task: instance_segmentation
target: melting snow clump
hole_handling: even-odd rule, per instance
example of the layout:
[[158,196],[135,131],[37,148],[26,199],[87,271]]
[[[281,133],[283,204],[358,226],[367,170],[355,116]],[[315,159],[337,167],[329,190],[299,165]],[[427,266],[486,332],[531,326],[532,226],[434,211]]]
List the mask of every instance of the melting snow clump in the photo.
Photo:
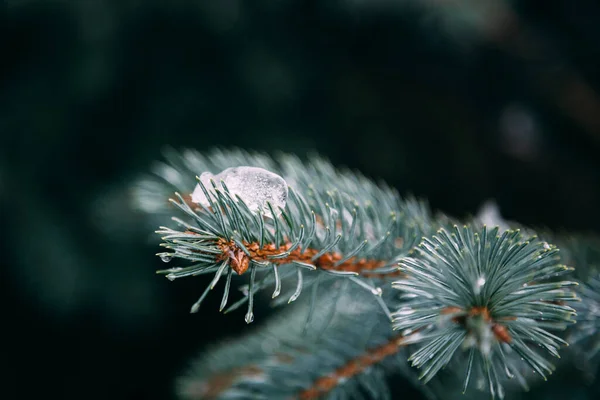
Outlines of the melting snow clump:
[[[265,169],[256,167],[241,166],[229,168],[215,175],[209,172],[205,172],[200,175],[200,180],[209,193],[214,192],[214,189],[210,179],[214,181],[217,188],[221,188],[221,180],[225,184],[234,200],[237,200],[236,195],[241,198],[251,211],[256,212],[262,211],[266,216],[273,217],[273,216],[267,204],[269,202],[278,217],[281,213],[279,207],[284,208],[286,204],[288,192],[288,187],[286,181],[280,176]],[[208,207],[210,204],[199,184],[197,184],[192,194],[192,202]]]

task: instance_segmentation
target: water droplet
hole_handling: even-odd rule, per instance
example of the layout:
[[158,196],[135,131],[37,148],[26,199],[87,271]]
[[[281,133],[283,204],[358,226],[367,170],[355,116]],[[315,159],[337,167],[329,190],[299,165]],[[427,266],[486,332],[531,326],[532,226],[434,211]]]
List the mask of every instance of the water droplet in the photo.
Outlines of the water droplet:
[[162,253],[164,254],[160,254],[160,258],[163,262],[167,263],[171,261],[173,257],[171,254]]
[[247,324],[250,324],[254,319],[254,315],[252,311],[248,311],[246,315],[245,316],[245,320]]

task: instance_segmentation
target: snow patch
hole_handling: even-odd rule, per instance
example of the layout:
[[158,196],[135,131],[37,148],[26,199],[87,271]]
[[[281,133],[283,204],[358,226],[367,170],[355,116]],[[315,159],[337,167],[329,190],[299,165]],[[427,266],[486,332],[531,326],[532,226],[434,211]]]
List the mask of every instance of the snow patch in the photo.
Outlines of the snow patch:
[[[214,193],[214,188],[210,180],[214,181],[217,188],[221,187],[222,181],[235,201],[238,195],[253,213],[263,212],[265,216],[273,218],[271,211],[266,203],[270,203],[277,218],[281,213],[280,208],[284,208],[287,202],[288,190],[288,186],[285,180],[280,176],[265,169],[256,167],[241,166],[229,168],[215,175],[209,172],[202,173],[199,178],[202,184],[210,194]],[[210,203],[200,185],[198,183],[191,196],[194,203],[209,207]]]

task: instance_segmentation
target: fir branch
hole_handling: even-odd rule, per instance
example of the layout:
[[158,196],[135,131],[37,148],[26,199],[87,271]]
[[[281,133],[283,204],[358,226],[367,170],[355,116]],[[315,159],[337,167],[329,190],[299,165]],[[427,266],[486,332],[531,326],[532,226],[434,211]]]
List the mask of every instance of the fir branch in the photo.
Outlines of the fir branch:
[[314,329],[305,335],[301,328],[304,316],[310,309],[309,301],[300,301],[293,309],[286,308],[283,314],[275,317],[264,327],[251,334],[233,341],[229,341],[203,355],[189,373],[178,382],[179,395],[185,400],[246,398],[267,399],[294,399],[303,400],[329,398],[344,399],[358,398],[391,399],[386,379],[390,374],[400,371],[411,375],[411,371],[402,370],[406,354],[402,337],[392,330],[386,316],[375,310],[365,294],[356,294],[345,281],[334,281],[326,293],[321,296],[323,302],[335,304],[335,315],[331,315],[328,310],[321,308],[314,313]]
[[564,330],[572,321],[576,311],[563,303],[577,298],[570,289],[577,283],[568,281],[554,282],[549,279],[567,273],[570,269],[559,263],[558,249],[535,238],[523,238],[519,231],[506,230],[501,235],[498,228],[490,230],[485,227],[475,232],[467,226],[449,232],[443,229],[431,238],[426,239],[418,246],[416,256],[402,259],[399,267],[406,277],[394,283],[394,287],[402,291],[407,302],[394,314],[394,328],[409,336],[406,340],[419,345],[409,359],[412,365],[422,369],[421,377],[426,383],[453,359],[455,352],[461,347],[470,349],[464,386],[466,390],[476,363],[480,366],[492,397],[504,395],[501,370],[509,377],[521,374],[514,363],[506,357],[507,350],[511,349],[544,378],[553,371],[554,366],[533,349],[539,346],[557,358],[559,346],[568,344],[548,330]]
[[558,245],[561,250],[563,259],[566,264],[575,268],[574,274],[577,279],[584,281],[593,276],[597,273],[597,268],[600,264],[600,237],[590,233],[585,235],[581,234],[565,233],[558,234],[549,232],[548,236]]
[[[233,162],[244,160],[250,165],[270,166],[272,172],[280,174],[290,184],[288,198],[284,208],[275,211],[269,203],[270,217],[261,212],[252,212],[242,197],[232,195],[225,183],[212,181],[210,187],[198,182],[210,206],[191,203],[186,194],[193,190],[190,186],[183,195],[176,193],[177,200],[170,200],[183,213],[182,218],[173,218],[179,228],[161,227],[162,245],[168,250],[157,254],[166,262],[174,258],[194,263],[188,266],[170,268],[158,272],[173,280],[182,277],[213,273],[213,280],[192,307],[191,312],[197,312],[208,292],[216,286],[225,273],[227,278],[221,309],[229,312],[248,302],[246,321],[252,323],[254,295],[267,287],[273,287],[273,298],[278,297],[283,283],[296,280],[295,290],[288,302],[296,300],[309,283],[344,278],[377,296],[382,295],[377,283],[398,275],[396,264],[399,259],[408,254],[420,237],[433,228],[427,207],[414,199],[404,200],[393,190],[382,184],[378,185],[358,174],[334,169],[327,161],[314,156],[306,164],[293,156],[283,154],[276,160],[261,156],[236,151],[231,153],[217,152],[207,157],[194,153],[186,153],[183,161],[172,165],[223,166],[226,160]],[[250,274],[249,285],[244,298],[225,309],[229,295],[231,271],[239,275]],[[180,176],[185,172],[163,173],[163,177]],[[305,275],[314,274],[320,279],[303,279]],[[386,310],[387,306],[379,299],[375,299]]]
[[588,371],[595,371],[600,358],[600,297],[600,273],[598,267],[600,263],[600,238],[592,233],[554,232],[547,228],[538,227],[534,228],[523,226],[513,221],[508,222],[504,220],[500,213],[497,205],[493,202],[487,202],[482,208],[473,222],[475,226],[482,227],[482,222],[498,225],[502,229],[516,228],[533,235],[535,231],[541,239],[556,244],[560,250],[562,263],[572,268],[568,278],[578,283],[577,294],[581,300],[574,303],[573,307],[577,314],[577,323],[569,327],[567,332],[564,336],[569,345],[569,350],[578,367],[585,371],[593,379],[593,374]]
[[587,366],[589,370],[595,370],[598,362],[600,362],[600,238],[590,233],[585,235],[581,234],[565,233],[561,234],[554,234],[552,238],[560,247],[563,254],[563,258],[568,265],[574,267],[573,277],[579,284],[577,294],[582,300],[574,305],[577,315],[577,324],[569,328],[566,338],[570,345],[570,349],[574,354],[578,364]]
[[[255,297],[267,290],[272,291],[273,305],[295,301],[311,287],[309,296],[302,300],[303,316],[291,312],[284,319],[276,319],[266,333],[263,329],[212,353],[211,363],[204,365],[185,380],[181,394],[184,398],[349,398],[361,394],[378,399],[389,395],[384,376],[391,371],[404,371],[398,356],[410,350],[409,361],[421,371],[420,377],[424,382],[439,384],[435,378],[443,367],[466,370],[463,379],[465,391],[472,379],[485,380],[492,397],[504,397],[504,384],[512,377],[526,389],[532,370],[545,379],[555,369],[537,347],[558,358],[559,348],[568,343],[552,331],[569,329],[565,337],[593,354],[597,348],[599,278],[591,266],[599,257],[589,240],[565,239],[543,230],[545,240],[526,236],[519,230],[489,229],[481,221],[481,216],[471,221],[473,227],[449,228],[453,219],[442,215],[432,218],[427,205],[413,199],[403,199],[384,184],[377,184],[353,171],[335,169],[330,163],[314,155],[305,162],[285,153],[273,158],[255,152],[216,150],[206,155],[187,150],[183,153],[167,152],[167,162],[156,168],[156,176],[138,185],[137,197],[139,206],[152,204],[144,210],[158,216],[180,213],[172,218],[176,225],[158,229],[165,251],[157,253],[166,263],[174,259],[183,264],[159,272],[171,280],[208,273],[212,279],[190,311],[196,312],[210,291],[225,282],[220,309],[227,313],[247,304],[246,322],[252,322]],[[266,206],[247,203],[247,194],[231,191],[225,181],[189,178],[203,172],[217,173],[235,166],[252,166],[280,175],[287,184],[287,198],[281,208],[265,202]],[[574,306],[583,324],[570,328],[576,311],[564,302],[577,300],[572,288],[581,282],[579,293],[584,301]],[[237,277],[247,278],[240,287],[243,297],[229,305],[230,289],[238,283]],[[310,338],[304,335],[308,326],[324,325],[324,336]],[[379,307],[389,314],[389,306],[398,309],[393,315],[394,333]],[[333,297],[345,296],[343,309],[332,307]],[[577,271],[572,281],[560,281],[557,277]],[[547,241],[557,242],[565,249],[561,262],[557,248]],[[393,286],[401,292],[380,290],[395,279]],[[176,195],[170,202],[165,200],[174,189]],[[445,227],[432,236],[436,225]],[[198,192],[206,202],[198,202]],[[345,318],[332,317],[339,312]],[[534,231],[525,227],[528,236]],[[361,297],[370,293],[368,301]],[[400,294],[400,306],[395,295]]]
[[597,271],[589,273],[592,275],[588,279],[581,283],[577,294],[581,297],[582,301],[576,304],[574,308],[576,309],[578,315],[577,324],[569,333],[568,340],[571,345],[576,345],[582,348],[582,352],[586,360],[590,361],[600,355],[600,272]]
[[[355,356],[333,371],[324,376],[317,378],[310,387],[300,392],[298,396],[299,400],[310,400],[320,398],[328,394],[350,379],[356,378],[359,374],[363,374],[370,368],[380,363],[389,357],[397,355],[404,346],[404,339],[402,335],[397,335],[390,338],[385,342],[375,347],[366,349],[363,354]],[[376,398],[381,397],[382,390],[371,389],[371,397]]]

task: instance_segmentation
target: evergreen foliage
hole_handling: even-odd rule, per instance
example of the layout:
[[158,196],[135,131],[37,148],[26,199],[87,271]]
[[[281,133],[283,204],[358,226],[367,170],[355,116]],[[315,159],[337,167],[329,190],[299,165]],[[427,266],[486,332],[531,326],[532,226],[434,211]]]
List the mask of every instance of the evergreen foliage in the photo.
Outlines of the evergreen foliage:
[[462,228],[455,227],[452,233],[442,229],[430,239],[425,239],[417,248],[418,256],[404,258],[400,263],[400,270],[406,274],[405,278],[394,283],[394,287],[408,294],[408,301],[395,313],[394,326],[422,345],[409,359],[413,365],[423,369],[422,378],[426,383],[442,368],[450,362],[455,352],[461,347],[470,349],[464,386],[466,391],[474,364],[480,366],[488,380],[491,394],[503,397],[503,389],[500,376],[503,372],[510,378],[518,376],[519,381],[525,382],[517,366],[513,365],[506,353],[514,351],[542,377],[553,372],[554,366],[532,349],[536,344],[558,358],[559,346],[568,344],[547,330],[563,330],[574,321],[575,310],[563,302],[577,299],[570,288],[578,283],[569,281],[547,282],[551,278],[565,274],[570,269],[559,263],[556,248],[535,238],[523,238],[519,231],[506,230],[500,235],[498,227],[489,231],[486,227],[476,232],[466,226]]
[[[450,216],[434,216],[423,201],[403,198],[394,190],[352,171],[335,169],[328,161],[314,155],[303,161],[289,154],[268,155],[237,150],[215,150],[206,155],[188,150],[181,153],[168,149],[165,162],[157,164],[154,175],[141,180],[134,191],[139,207],[162,222],[158,231],[164,251],[157,253],[163,261],[178,264],[159,272],[171,280],[209,273],[212,279],[191,309],[195,314],[210,291],[224,281],[220,310],[228,313],[246,304],[246,323],[254,321],[253,306],[267,290],[274,306],[298,300],[298,304],[282,309],[268,324],[206,353],[178,385],[178,392],[183,399],[251,398],[298,399],[329,398],[390,398],[386,377],[400,372],[411,381],[419,371],[420,387],[431,399],[466,390],[472,380],[491,397],[504,398],[506,390],[515,390],[513,380],[526,390],[534,374],[546,378],[556,369],[547,356],[560,357],[561,348],[570,344],[598,350],[599,275],[590,265],[599,253],[595,242],[541,231],[538,238],[533,230],[489,228],[475,219],[460,228]],[[259,167],[282,176],[289,186],[286,206],[276,211],[269,203],[270,214],[250,210],[243,196],[233,195],[223,181],[206,184],[192,178],[206,171],[215,174],[235,166]],[[458,375],[455,388],[440,390],[439,372],[446,367]],[[197,184],[204,193],[209,205],[195,204],[190,196]],[[243,295],[230,304],[231,288],[238,287]],[[173,224],[164,223],[166,215],[172,215]],[[573,322],[582,321],[580,329]]]
[[[281,174],[290,185],[288,201],[279,218],[272,218],[250,211],[242,198],[233,198],[223,182],[212,182],[212,188],[207,188],[198,182],[210,203],[210,208],[191,203],[190,198],[178,193],[172,203],[182,210],[186,219],[174,218],[177,228],[162,227],[158,232],[163,238],[162,246],[169,250],[158,254],[165,262],[175,258],[193,262],[191,266],[170,268],[159,272],[171,280],[192,275],[214,274],[214,279],[191,309],[196,313],[208,292],[215,287],[223,274],[227,274],[221,309],[228,313],[248,302],[247,323],[253,320],[253,301],[255,293],[267,287],[273,287],[273,299],[280,295],[282,285],[295,280],[293,293],[282,297],[289,302],[296,300],[310,283],[318,285],[332,279],[344,278],[373,293],[376,301],[387,311],[387,307],[381,300],[381,288],[377,287],[384,277],[395,274],[397,261],[407,254],[431,225],[426,207],[416,200],[402,200],[394,190],[383,185],[376,185],[364,177],[349,171],[336,171],[324,159],[314,156],[306,164],[291,155],[281,155],[277,161],[264,156],[237,151],[229,158],[218,150],[205,160],[200,154],[188,152],[179,165],[189,165],[191,170],[217,172],[241,162],[251,166],[267,167],[272,171]],[[248,272],[249,280],[247,295],[227,308],[230,284],[234,270],[237,276]],[[160,176],[176,187],[180,184],[182,174],[168,165],[163,165],[159,171]],[[139,187],[152,189],[156,185],[150,181]],[[314,277],[308,280],[303,277],[312,272]],[[140,198],[145,199],[143,189]]]
[[[367,292],[350,290],[349,282],[341,280],[332,283],[320,296],[320,301],[333,307],[319,307],[311,311],[310,301],[302,297],[298,303],[273,318],[264,326],[247,335],[225,342],[203,354],[184,377],[178,381],[177,390],[183,399],[211,398],[240,399],[284,399],[288,398],[311,399],[325,397],[341,399],[391,399],[386,378],[395,373],[402,373],[410,379],[415,377],[405,366],[406,352],[402,337],[389,329],[389,319],[381,312],[374,311]],[[309,331],[304,330],[306,314],[313,312],[313,317]]]

